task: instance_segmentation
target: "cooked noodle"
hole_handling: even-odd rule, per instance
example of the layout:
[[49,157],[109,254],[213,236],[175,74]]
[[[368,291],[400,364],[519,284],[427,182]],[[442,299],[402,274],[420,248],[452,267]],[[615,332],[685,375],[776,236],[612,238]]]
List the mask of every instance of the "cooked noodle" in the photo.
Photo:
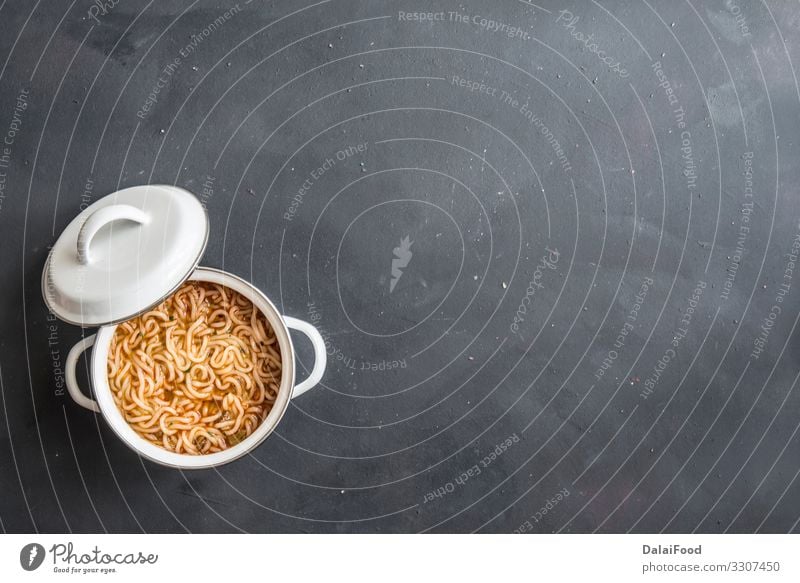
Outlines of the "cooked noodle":
[[238,443],[252,433],[267,416],[277,396],[281,377],[281,354],[274,332],[263,314],[244,296],[221,285],[204,282],[188,282],[153,310],[119,325],[111,342],[108,359],[108,377],[114,400],[128,422],[139,435],[171,452],[200,455],[219,452]]

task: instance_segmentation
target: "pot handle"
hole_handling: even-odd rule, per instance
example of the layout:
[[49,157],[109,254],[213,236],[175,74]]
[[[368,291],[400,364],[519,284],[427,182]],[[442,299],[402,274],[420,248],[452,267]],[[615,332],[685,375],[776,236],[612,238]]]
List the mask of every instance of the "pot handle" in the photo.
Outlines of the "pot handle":
[[79,405],[85,408],[93,411],[99,413],[100,409],[96,402],[83,394],[78,386],[76,374],[77,363],[80,355],[94,344],[96,335],[93,334],[84,338],[75,344],[70,351],[66,359],[65,370],[65,380],[68,391],[73,400]]
[[301,332],[307,336],[311,342],[313,346],[315,357],[314,366],[309,376],[303,381],[295,386],[293,391],[292,398],[296,398],[318,384],[325,372],[327,361],[327,355],[324,341],[319,331],[310,323],[288,316],[284,316],[283,318],[287,326],[291,329]]

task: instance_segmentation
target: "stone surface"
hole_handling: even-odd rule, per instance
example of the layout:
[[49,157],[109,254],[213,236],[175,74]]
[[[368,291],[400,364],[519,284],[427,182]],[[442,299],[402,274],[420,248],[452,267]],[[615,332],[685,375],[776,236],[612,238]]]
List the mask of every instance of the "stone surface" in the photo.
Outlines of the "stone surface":
[[[0,242],[2,257],[0,328],[0,516],[5,531],[294,532],[481,531],[485,532],[776,531],[797,530],[800,458],[797,324],[800,143],[797,16],[782,2],[701,5],[616,2],[532,5],[523,1],[442,3],[421,16],[419,2],[122,2],[104,10],[9,1],[0,6]],[[119,188],[149,182],[180,184],[202,199],[211,218],[211,239],[202,264],[235,272],[258,285],[286,314],[314,321],[326,338],[330,358],[323,385],[292,403],[277,432],[246,458],[212,471],[181,472],[153,465],[126,448],[100,417],[78,407],[63,391],[63,360],[82,330],[49,318],[41,299],[40,276],[49,245],[82,207]],[[300,377],[311,364],[310,346],[299,336]]]

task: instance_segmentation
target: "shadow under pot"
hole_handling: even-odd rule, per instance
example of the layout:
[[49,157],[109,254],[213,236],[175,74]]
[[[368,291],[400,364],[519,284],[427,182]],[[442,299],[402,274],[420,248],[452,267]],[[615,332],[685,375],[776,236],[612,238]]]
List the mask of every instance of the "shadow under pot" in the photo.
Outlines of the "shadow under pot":
[[[60,320],[83,327],[99,327],[96,333],[81,340],[70,351],[65,362],[67,390],[77,404],[101,414],[118,437],[131,448],[146,458],[166,466],[184,469],[209,468],[230,462],[250,452],[270,435],[280,421],[291,399],[300,395],[319,383],[326,368],[326,349],[320,333],[310,323],[280,314],[274,304],[255,286],[234,274],[198,265],[206,247],[209,229],[207,213],[196,197],[184,189],[167,185],[146,185],[119,190],[99,200],[80,213],[65,229],[51,250],[42,275],[42,293],[47,306]],[[178,453],[141,436],[115,401],[108,377],[108,358],[117,327],[146,313],[172,296],[187,282],[200,282],[223,287],[242,296],[264,317],[278,346],[280,357],[280,377],[269,411],[248,435],[211,453]],[[309,338],[314,349],[315,364],[308,378],[295,385],[296,358],[289,329],[301,332]],[[80,354],[92,346],[90,377],[94,400],[79,388],[76,378],[76,367]],[[229,387],[213,390],[214,403],[220,403]],[[170,386],[170,394],[181,393],[181,386]],[[198,429],[199,439],[206,439]]]

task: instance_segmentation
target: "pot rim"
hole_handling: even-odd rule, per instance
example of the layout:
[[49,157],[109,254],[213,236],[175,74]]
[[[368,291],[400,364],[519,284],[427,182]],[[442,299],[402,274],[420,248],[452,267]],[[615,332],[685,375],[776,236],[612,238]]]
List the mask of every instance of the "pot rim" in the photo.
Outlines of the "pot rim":
[[108,382],[107,367],[108,350],[117,324],[104,325],[98,330],[91,360],[91,379],[94,395],[102,415],[112,430],[128,447],[149,460],[169,467],[181,469],[201,469],[215,467],[231,462],[249,453],[270,435],[283,417],[291,398],[295,383],[295,355],[290,333],[282,315],[264,293],[251,283],[238,276],[222,270],[208,267],[198,267],[185,281],[206,281],[226,286],[244,295],[262,312],[275,332],[281,353],[281,380],[278,394],[271,410],[253,433],[237,444],[220,452],[201,455],[182,454],[171,452],[156,445],[139,435],[126,420],[114,401]]

